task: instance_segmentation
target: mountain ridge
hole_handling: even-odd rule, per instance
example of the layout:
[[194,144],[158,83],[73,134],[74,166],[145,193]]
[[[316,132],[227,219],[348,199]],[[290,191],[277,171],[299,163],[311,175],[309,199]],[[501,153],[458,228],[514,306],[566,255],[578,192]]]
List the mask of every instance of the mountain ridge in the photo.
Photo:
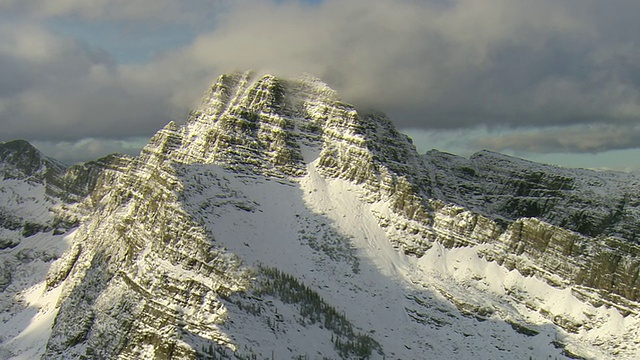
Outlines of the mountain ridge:
[[[409,358],[428,353],[443,359],[459,352],[464,356],[523,358],[531,355],[633,358],[640,346],[632,341],[623,349],[620,341],[638,335],[638,276],[640,247],[620,229],[624,223],[637,224],[637,203],[627,199],[618,222],[585,230],[561,227],[553,206],[566,207],[562,201],[578,204],[604,185],[609,190],[634,178],[630,175],[595,176],[591,173],[546,168],[485,152],[468,159],[432,152],[420,156],[406,136],[398,132],[384,113],[360,114],[322,82],[309,76],[285,80],[249,72],[221,76],[203,98],[201,107],[191,112],[184,126],[171,122],[152,138],[139,157],[114,156],[67,171],[67,188],[75,190],[75,198],[59,200],[68,215],[76,214],[80,226],[64,234],[74,240],[49,268],[43,296],[57,292],[57,303],[45,312],[56,318],[36,353],[48,358],[87,356],[115,358],[203,357],[222,358],[278,355],[296,357],[311,349],[331,358]],[[523,213],[534,199],[548,203],[549,198],[558,200],[536,218]],[[452,337],[478,339],[461,348],[446,342],[448,328]],[[500,339],[514,349],[488,346],[491,337]],[[627,325],[615,329],[616,314],[622,314]],[[18,357],[15,349],[8,340],[1,348]],[[296,334],[316,334],[316,344]],[[622,192],[623,198],[637,186],[635,182]],[[248,326],[256,321],[261,331],[250,331]],[[354,305],[369,300],[370,310]],[[378,315],[386,319],[386,324],[371,318]],[[532,350],[521,346],[531,341]]]

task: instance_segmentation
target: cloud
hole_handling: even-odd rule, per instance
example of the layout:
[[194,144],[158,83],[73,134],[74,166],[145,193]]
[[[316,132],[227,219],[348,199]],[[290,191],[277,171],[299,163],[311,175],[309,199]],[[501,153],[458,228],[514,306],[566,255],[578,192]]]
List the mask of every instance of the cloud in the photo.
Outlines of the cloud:
[[531,129],[508,133],[497,133],[480,136],[472,140],[471,146],[490,149],[498,151],[507,151],[538,153],[596,153],[604,151],[636,148],[640,148],[640,124],[630,125],[631,126],[598,124],[589,126],[581,125],[560,128],[554,127],[532,130]]
[[0,10],[10,14],[38,18],[43,18],[72,16],[92,21],[116,20],[178,22],[190,22],[201,20],[206,16],[212,16],[219,8],[223,8],[230,0],[192,0],[186,1],[164,0],[95,0],[91,1],[77,0],[0,0]]
[[[215,31],[200,35],[193,43],[177,52],[167,64],[191,64],[191,69],[261,68],[289,76],[305,71],[314,73],[338,89],[349,102],[379,107],[391,113],[398,126],[431,129],[451,129],[478,126],[550,126],[586,123],[635,121],[640,115],[637,105],[640,97],[638,58],[638,46],[628,40],[617,42],[613,32],[594,22],[590,11],[580,9],[576,2],[501,0],[483,1],[461,0],[440,5],[428,2],[406,1],[327,1],[313,8],[296,2],[285,2],[278,5],[266,2],[244,3],[221,18]],[[591,11],[599,10],[597,3],[585,3]],[[619,12],[632,10],[622,7]]]
[[[623,0],[605,4],[596,0],[537,1],[521,0],[406,0],[352,1],[328,0],[313,4],[303,1],[200,1],[180,2],[167,0],[111,1],[84,2],[75,0],[0,0],[0,10],[22,16],[10,26],[1,27],[0,53],[0,140],[17,137],[47,141],[78,141],[85,138],[115,139],[150,135],[172,118],[182,120],[188,108],[195,105],[206,87],[222,72],[252,68],[288,77],[310,71],[338,90],[346,101],[365,107],[373,106],[390,114],[398,127],[432,131],[469,131],[480,128],[510,136],[488,136],[473,144],[502,148],[520,148],[532,151],[597,151],[639,146],[634,135],[640,115],[640,37],[640,23],[633,19],[640,10],[639,1]],[[144,63],[122,64],[97,43],[84,42],[54,33],[47,25],[50,18],[81,19],[87,26],[94,22],[107,26],[124,26],[147,33],[159,24],[178,23],[194,32],[191,42],[164,50]]]
[[0,73],[0,116],[3,125],[0,129],[0,137],[6,140],[9,136],[38,140],[68,140],[94,136],[114,137],[147,135],[168,121],[171,113],[167,102],[170,92],[161,87],[155,88],[150,84],[138,84],[128,78],[106,53],[92,50],[75,41],[59,37],[38,26],[27,25],[18,27],[2,27],[3,39],[0,43],[0,64],[6,65]]
[[130,137],[132,138],[114,139],[86,138],[74,141],[34,141],[33,145],[46,155],[70,165],[77,163],[100,158],[108,154],[117,153],[121,153],[136,156],[139,154],[141,148],[149,142],[149,137]]

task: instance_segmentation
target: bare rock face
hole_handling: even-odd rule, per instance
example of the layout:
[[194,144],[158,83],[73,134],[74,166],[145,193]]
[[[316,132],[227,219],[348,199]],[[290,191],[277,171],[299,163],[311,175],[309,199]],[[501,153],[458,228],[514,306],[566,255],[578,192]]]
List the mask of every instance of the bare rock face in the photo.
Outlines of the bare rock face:
[[93,192],[86,200],[96,215],[81,226],[76,237],[76,243],[82,246],[71,249],[74,253],[61,259],[50,275],[52,287],[64,282],[61,306],[47,347],[46,358],[85,356],[103,358],[139,358],[148,346],[152,348],[155,357],[173,357],[186,358],[195,356],[194,351],[182,340],[183,334],[190,334],[221,343],[229,342],[216,328],[224,318],[225,310],[218,296],[238,291],[246,286],[246,276],[239,267],[239,261],[215,246],[200,226],[194,222],[177,201],[180,185],[176,178],[172,162],[167,159],[167,150],[172,146],[171,125],[154,137],[138,159],[124,167],[104,173],[97,181]]
[[284,98],[285,86],[283,81],[269,75],[257,80],[252,72],[242,74],[222,75],[205,96],[200,108],[192,112],[185,126],[177,131],[176,135],[180,142],[179,147],[173,155],[177,161],[188,163],[219,163],[240,171],[256,171],[280,176],[301,174],[302,170],[302,156],[295,140],[294,119],[289,115],[292,110]]
[[560,227],[577,232],[589,237],[606,236],[614,236],[636,243],[640,229],[640,203],[635,195],[640,188],[640,179],[634,174],[611,172],[601,172],[579,169],[565,169],[553,166],[539,164],[487,151],[480,152],[467,159],[433,150],[425,155],[427,165],[433,175],[442,200],[455,203],[488,216],[494,219],[508,223],[520,217],[535,217]]
[[62,178],[62,184],[63,196],[66,202],[76,202],[81,201],[93,192],[97,188],[103,188],[108,187],[98,183],[98,181],[105,181],[114,175],[106,175],[109,173],[118,173],[130,165],[133,160],[131,156],[120,154],[111,154],[97,160],[74,165],[67,168]]
[[45,156],[25,140],[15,140],[4,143],[0,143],[0,165],[3,179],[20,179],[29,181],[44,182],[45,180],[54,181],[64,172],[65,166],[57,161]]
[[[593,289],[604,295],[604,300],[610,301],[618,295],[630,300],[636,301],[639,297],[638,287],[640,283],[637,272],[640,268],[640,246],[623,240],[610,237],[589,238],[574,232],[557,227],[533,218],[527,218],[518,220],[512,224],[500,240],[504,250],[503,254],[524,255],[540,264],[541,270],[547,274],[562,278],[568,284],[574,284]],[[536,272],[536,269],[513,263],[512,266],[525,273],[530,272]],[[501,261],[509,261],[507,256]]]
[[[524,255],[547,273],[559,276],[568,284],[581,285],[606,294],[611,293],[633,301],[639,300],[638,287],[638,269],[640,257],[637,235],[640,228],[640,204],[634,198],[640,186],[640,180],[634,174],[561,168],[538,164],[486,151],[480,152],[467,159],[433,150],[425,155],[425,160],[434,180],[439,198],[479,213],[507,229],[497,242],[502,244],[492,257],[502,262],[505,258]],[[513,259],[507,261],[517,268]],[[519,268],[526,273],[532,270]]]

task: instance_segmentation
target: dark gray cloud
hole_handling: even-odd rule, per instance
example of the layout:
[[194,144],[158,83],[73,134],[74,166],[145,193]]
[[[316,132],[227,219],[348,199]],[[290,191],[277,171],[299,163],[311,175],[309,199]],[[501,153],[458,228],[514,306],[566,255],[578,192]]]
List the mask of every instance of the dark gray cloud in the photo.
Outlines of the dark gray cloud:
[[[426,2],[380,1],[375,3],[327,1],[324,6],[312,9],[293,4],[278,6],[260,4],[248,5],[224,18],[215,32],[202,35],[182,53],[183,59],[214,67],[262,67],[268,70],[289,75],[303,71],[313,72],[337,88],[349,101],[381,107],[391,113],[399,126],[429,129],[466,128],[480,125],[517,127],[526,126],[551,126],[606,122],[624,123],[636,119],[640,114],[636,106],[640,93],[634,78],[638,77],[636,45],[615,37],[614,17],[603,23],[612,28],[601,29],[603,20],[593,21],[600,13],[599,3],[504,1],[456,1],[447,7],[433,6]],[[625,24],[630,32],[639,25]],[[622,7],[613,13],[634,10]]]
[[[345,100],[364,107],[373,106],[389,113],[399,127],[426,130],[460,130],[481,128],[496,132],[476,142],[498,149],[511,147],[539,151],[587,152],[639,147],[639,137],[615,138],[620,134],[634,134],[640,118],[640,23],[634,19],[640,11],[640,2],[627,0],[606,3],[596,0],[485,0],[453,0],[427,1],[407,0],[351,1],[329,0],[312,6],[300,1],[197,1],[189,2],[140,0],[131,2],[98,1],[89,6],[78,0],[0,0],[0,9],[22,14],[28,20],[79,16],[84,21],[115,21],[149,27],[155,18],[159,23],[177,23],[196,31],[192,42],[160,53],[147,63],[119,64],[97,44],[83,44],[49,32],[45,24],[10,32],[7,40],[0,40],[0,103],[1,139],[16,137],[54,141],[77,141],[86,137],[117,139],[151,134],[171,118],[182,119],[187,109],[196,103],[205,87],[221,72],[251,68],[288,77],[310,71],[338,90]],[[510,137],[504,137],[503,129],[509,129]],[[535,142],[547,144],[536,148]]]
[[91,51],[88,47],[68,39],[58,37],[39,26],[26,25],[18,27],[3,28],[4,41],[0,43],[0,63],[2,67],[0,74],[0,116],[1,121],[0,136],[4,140],[10,138],[25,138],[33,140],[69,140],[95,136],[116,138],[124,136],[134,136],[147,135],[170,118],[170,109],[168,103],[169,91],[150,87],[132,82],[123,74],[106,53],[98,51]]

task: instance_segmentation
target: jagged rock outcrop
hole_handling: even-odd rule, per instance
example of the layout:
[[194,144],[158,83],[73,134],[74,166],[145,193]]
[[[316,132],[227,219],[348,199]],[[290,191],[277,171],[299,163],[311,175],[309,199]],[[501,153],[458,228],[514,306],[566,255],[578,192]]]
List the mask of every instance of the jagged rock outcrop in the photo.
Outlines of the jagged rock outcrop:
[[[534,218],[523,218],[514,222],[500,240],[503,248],[494,252],[494,257],[503,257],[499,261],[524,273],[543,271],[540,275],[553,282],[553,278],[561,278],[568,284],[579,285],[596,290],[602,301],[621,304],[625,311],[629,311],[627,301],[621,301],[617,295],[633,301],[640,299],[640,280],[638,276],[640,268],[640,246],[623,240],[610,237],[591,238],[549,224]],[[525,255],[521,258],[533,260],[534,266],[528,266],[523,262],[514,261],[514,256]]]
[[334,91],[318,80],[308,76],[292,80],[282,80],[270,75],[258,79],[252,71],[247,73],[221,76],[205,96],[199,109],[192,112],[185,126],[179,129],[172,123],[163,130],[172,140],[166,149],[176,161],[187,163],[216,163],[238,171],[253,171],[276,176],[299,176],[305,173],[305,163],[302,151],[314,147],[319,148],[319,170],[329,176],[366,184],[374,198],[394,196],[394,209],[403,212],[411,218],[425,218],[425,202],[416,196],[420,187],[428,188],[419,157],[409,139],[395,129],[388,118],[382,114],[360,115],[353,106],[342,102]]
[[117,162],[125,166],[105,172],[96,182],[97,186],[87,199],[96,215],[79,228],[72,254],[60,259],[48,277],[52,287],[65,281],[60,308],[44,358],[88,356],[102,358],[126,358],[135,359],[150,353],[155,358],[168,357],[189,358],[197,355],[183,339],[184,334],[191,334],[224,344],[230,342],[216,327],[224,319],[225,309],[218,297],[245,288],[247,280],[239,266],[239,261],[215,246],[210,237],[184,211],[177,200],[180,189],[172,162],[166,158],[171,139],[161,130],[134,162]]
[[285,101],[283,81],[271,76],[266,76],[256,81],[252,72],[221,76],[205,96],[199,109],[192,112],[185,126],[175,136],[181,148],[173,154],[175,160],[186,163],[219,163],[238,171],[256,171],[278,176],[299,174],[303,171],[301,150],[295,140],[294,119],[287,115],[292,111]]
[[99,183],[99,181],[108,182],[112,180],[114,174],[121,173],[130,165],[133,160],[132,156],[121,154],[111,154],[97,160],[78,164],[68,167],[65,171],[61,183],[62,196],[66,202],[74,202],[81,201],[89,195],[97,196],[94,193],[95,188],[104,190],[109,187]]
[[[601,172],[579,169],[566,169],[534,163],[486,151],[480,152],[467,159],[433,150],[424,156],[440,199],[460,205],[500,224],[507,231],[490,241],[503,244],[488,257],[503,261],[525,273],[531,272],[532,266],[515,266],[533,261],[533,267],[562,278],[565,283],[585,286],[603,294],[611,293],[633,301],[639,300],[638,287],[638,267],[640,263],[640,250],[636,239],[640,224],[640,205],[633,194],[640,188],[640,179],[630,173]],[[490,224],[489,230],[494,232],[495,226]]]

